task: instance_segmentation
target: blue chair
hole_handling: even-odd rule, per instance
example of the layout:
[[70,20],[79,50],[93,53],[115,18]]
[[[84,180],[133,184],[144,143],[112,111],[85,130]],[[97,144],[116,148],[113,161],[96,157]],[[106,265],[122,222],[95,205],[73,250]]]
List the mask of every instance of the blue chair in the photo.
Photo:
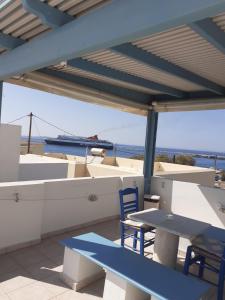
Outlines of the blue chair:
[[217,300],[224,300],[223,296],[225,275],[225,245],[224,240],[225,242],[224,230],[223,233],[223,240],[219,240],[215,233],[220,233],[221,229],[212,226],[201,235],[192,241],[192,245],[187,248],[187,250],[183,272],[187,275],[189,274],[189,270],[190,266],[194,264],[198,266],[198,277],[203,279],[205,269],[209,270],[218,274],[218,279],[217,284],[211,283],[218,287],[217,292]]
[[[148,239],[150,240],[145,240],[145,233],[149,232],[153,232],[154,228],[142,223],[133,221],[133,220],[127,218],[127,214],[133,213],[138,211],[139,209],[138,192],[138,188],[127,188],[119,191],[120,200],[121,220],[120,218],[121,230],[121,246],[125,247],[124,246],[125,242],[125,239],[132,237],[133,239],[133,250],[137,251],[137,241],[141,242],[140,243],[140,254],[144,256],[144,248],[154,244],[154,238]],[[125,197],[127,196],[132,196],[133,199],[131,201],[130,199],[126,201]]]

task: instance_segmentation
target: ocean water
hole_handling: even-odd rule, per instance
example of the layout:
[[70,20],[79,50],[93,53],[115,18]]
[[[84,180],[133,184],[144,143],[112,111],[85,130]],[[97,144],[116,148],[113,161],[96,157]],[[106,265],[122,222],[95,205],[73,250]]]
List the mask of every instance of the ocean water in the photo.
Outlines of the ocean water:
[[[144,154],[144,147],[140,146],[126,145],[116,144],[114,150],[107,150],[107,155],[110,156],[117,155],[115,156],[125,157],[129,158],[135,155]],[[45,152],[58,152],[62,153],[82,156],[86,156],[86,148],[73,146],[75,147],[53,145],[49,145],[45,144]],[[225,153],[214,152],[206,151],[188,150],[182,149],[156,148],[156,154],[167,154],[172,157],[173,155],[186,154],[199,154],[212,155],[225,156]],[[196,163],[195,165],[201,167],[209,168],[215,166],[215,162],[214,159],[202,158],[194,158]],[[217,169],[225,169],[225,160],[219,160],[218,158],[216,165]]]

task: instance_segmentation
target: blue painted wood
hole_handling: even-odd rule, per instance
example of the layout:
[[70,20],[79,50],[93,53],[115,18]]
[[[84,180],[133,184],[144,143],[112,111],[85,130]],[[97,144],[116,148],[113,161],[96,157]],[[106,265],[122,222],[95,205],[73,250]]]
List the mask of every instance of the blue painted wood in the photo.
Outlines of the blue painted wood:
[[185,97],[186,93],[180,90],[161,84],[132,75],[117,70],[89,61],[87,61],[81,58],[79,58],[68,61],[68,65],[90,72],[100,75],[102,75],[109,78],[122,81],[127,83],[132,84],[146,88],[151,89],[170,95],[177,97]]
[[[224,249],[220,261],[216,260],[214,264],[212,262],[213,259],[211,257],[207,262],[207,256],[206,252],[203,251],[205,250],[198,252],[200,248],[196,249],[196,247],[191,245],[187,249],[183,272],[186,275],[190,274],[189,273],[190,266],[194,264],[198,266],[199,268],[198,277],[202,279],[205,269],[209,270],[218,274],[218,279],[216,284],[214,283],[217,287],[217,300],[222,300],[224,299],[223,294],[224,289],[225,271],[225,247]],[[208,233],[211,237],[215,238],[215,235],[213,235],[213,229],[212,231],[208,231]],[[220,237],[220,232],[219,235]]]
[[208,284],[199,281],[194,278],[188,277],[174,270],[164,266],[145,257],[141,256],[118,245],[113,242],[94,233],[89,233],[60,241],[63,245],[73,250],[100,266],[118,275],[140,289],[163,300],[195,300],[200,299],[202,295],[206,293],[210,287]]
[[32,71],[67,60],[84,55],[96,50],[108,48],[168,29],[185,24],[194,22],[220,13],[225,10],[225,0],[192,0],[188,1],[184,0],[173,0],[169,1],[165,0],[125,0],[121,1],[111,1],[110,3],[92,11],[86,15],[80,17],[48,33],[44,34],[5,54],[0,57],[0,81],[12,76],[25,73]]
[[206,19],[195,22],[189,25],[192,29],[200,35],[215,47],[225,54],[225,34],[223,30],[221,30],[217,24],[213,22],[211,18],[206,18]]
[[[122,87],[117,87],[111,84],[94,80],[63,72],[48,69],[44,69],[39,72],[48,75],[53,76],[56,78],[66,80],[83,86],[87,88],[90,88],[96,91],[104,92],[104,93],[113,95],[116,98],[112,101],[117,102],[123,104],[123,100],[121,99],[126,99],[131,101],[126,103],[130,105],[130,106],[139,107],[141,108],[141,105],[148,104],[151,98],[151,95],[142,92],[138,92],[133,90]],[[143,108],[147,109],[147,106],[143,107]],[[120,97],[120,99],[117,98]],[[125,100],[124,103],[125,105]]]
[[199,85],[217,94],[221,95],[225,93],[225,88],[216,83],[209,80],[196,74],[170,62],[156,55],[141,49],[131,44],[127,43],[110,49],[128,57],[136,60],[155,68],[159,70],[170,74]]
[[[128,188],[119,191],[120,203],[120,208],[121,216],[120,214],[121,226],[121,246],[125,247],[124,246],[124,243],[127,238],[133,238],[133,250],[137,250],[137,241],[141,242],[140,243],[140,254],[144,256],[144,248],[149,246],[153,244],[154,243],[154,239],[149,240],[145,240],[145,233],[150,232],[152,232],[153,228],[149,227],[148,229],[144,228],[138,228],[124,223],[124,222],[127,218],[127,214],[130,213],[138,212],[139,208],[139,207],[138,187],[134,188]],[[133,200],[127,201],[124,197],[128,195],[133,196]],[[132,231],[132,233],[129,232]]]
[[211,226],[207,228],[203,233],[203,235],[209,238],[210,238],[223,242],[225,242],[225,230],[214,226]]
[[25,41],[21,40],[23,39],[16,38],[12,36],[8,35],[5,34],[0,32],[0,48],[8,49],[12,49],[23,44]]
[[144,177],[144,190],[146,194],[149,194],[151,189],[151,178],[153,174],[154,166],[155,153],[156,143],[157,134],[158,120],[158,113],[154,111],[149,111],[147,117],[146,133],[145,142],[144,164],[144,171],[143,169]]
[[[121,221],[125,221],[127,213],[138,212],[139,205],[138,198],[138,189],[137,187],[135,188],[127,188],[123,190],[119,190],[120,204],[121,217]],[[133,200],[127,201],[125,200],[125,196],[126,196],[129,195],[133,197]]]
[[75,19],[71,16],[39,0],[22,0],[22,4],[25,10],[35,15],[41,19],[43,23],[53,28],[56,28],[74,20]]

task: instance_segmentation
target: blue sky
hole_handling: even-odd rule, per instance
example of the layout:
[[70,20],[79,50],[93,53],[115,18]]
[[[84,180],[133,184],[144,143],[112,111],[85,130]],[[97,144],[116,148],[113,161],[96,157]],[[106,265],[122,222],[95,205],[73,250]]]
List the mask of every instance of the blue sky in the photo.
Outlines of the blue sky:
[[[98,133],[100,138],[105,138],[113,142],[126,144],[139,145],[144,145],[145,134],[146,118],[144,117],[122,112],[120,111],[86,103],[68,98],[42,92],[9,84],[4,84],[3,97],[2,118],[2,122],[9,122],[32,111],[35,114],[74,134],[87,136]],[[225,141],[223,134],[225,131],[225,110],[217,111],[184,112],[176,113],[161,113],[159,117],[159,126],[158,131],[157,146],[174,148],[225,151]],[[57,136],[61,132],[45,124],[38,120],[36,120],[33,127],[33,135]],[[28,117],[23,120],[15,123],[21,125],[23,135],[27,135],[28,129]]]

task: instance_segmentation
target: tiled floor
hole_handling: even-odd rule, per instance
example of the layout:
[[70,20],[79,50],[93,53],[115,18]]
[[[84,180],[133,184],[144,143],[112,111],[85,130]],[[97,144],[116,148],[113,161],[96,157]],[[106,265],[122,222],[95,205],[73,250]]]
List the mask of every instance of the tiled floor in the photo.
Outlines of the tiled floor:
[[[98,281],[79,292],[76,292],[67,287],[59,278],[59,274],[62,270],[63,255],[64,249],[59,243],[59,241],[67,237],[78,235],[87,232],[95,232],[112,240],[119,242],[119,222],[114,220],[71,232],[43,240],[40,244],[0,256],[0,300],[45,300],[49,299],[66,300],[93,300],[102,299],[104,283],[104,279]],[[151,258],[152,252],[152,248],[147,249],[147,256]],[[182,260],[179,261],[182,265]]]

